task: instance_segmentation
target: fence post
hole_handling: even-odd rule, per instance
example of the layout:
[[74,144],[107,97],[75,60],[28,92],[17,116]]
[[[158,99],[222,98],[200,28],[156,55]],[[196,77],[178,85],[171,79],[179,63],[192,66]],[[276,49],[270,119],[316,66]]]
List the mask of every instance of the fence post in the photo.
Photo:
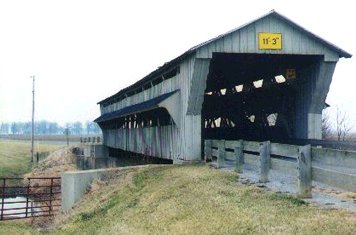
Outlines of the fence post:
[[53,214],[52,213],[52,204],[53,190],[53,178],[51,178],[50,189],[50,196],[49,201],[50,199],[49,204],[49,215]]
[[239,140],[238,142],[237,140],[237,145],[234,149],[235,161],[235,172],[240,173],[244,172],[243,171],[244,156],[243,151],[243,140]]
[[311,157],[311,145],[307,145],[303,146],[300,146],[298,149],[297,167],[298,171],[298,197],[303,198],[311,198],[312,196],[312,188]]
[[26,216],[24,217],[28,218],[28,211],[29,203],[30,191],[31,181],[30,183],[30,178],[28,178],[28,181],[26,193],[26,214],[25,212]]
[[204,159],[205,157],[205,162],[207,162],[207,160],[211,160],[212,158],[212,140],[205,140],[205,154]]
[[270,167],[270,141],[266,141],[261,143],[260,144],[260,150],[259,148],[260,154],[260,177],[259,182],[264,183],[266,183],[268,180],[268,175]]
[[217,168],[222,168],[225,164],[225,140],[220,140],[218,143],[218,155],[217,164]]
[[3,210],[4,212],[4,206],[5,194],[4,196],[5,192],[6,180],[5,178],[1,179],[3,180],[2,190],[1,194],[3,194],[1,198],[1,215],[0,220],[3,220],[4,215]]

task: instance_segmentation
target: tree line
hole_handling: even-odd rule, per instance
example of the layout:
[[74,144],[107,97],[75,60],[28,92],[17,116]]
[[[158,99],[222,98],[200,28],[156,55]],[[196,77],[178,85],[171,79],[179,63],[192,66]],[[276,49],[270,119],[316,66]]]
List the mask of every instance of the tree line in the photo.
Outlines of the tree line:
[[[92,134],[100,134],[101,130],[96,123],[91,121],[87,121],[84,123],[78,121],[74,122],[66,123],[65,125],[61,125],[56,122],[52,122],[44,120],[34,122],[34,131],[36,135],[47,135],[64,134],[68,128],[69,133],[73,135]],[[0,134],[8,134],[29,135],[32,131],[32,127],[31,122],[4,122],[0,124]]]

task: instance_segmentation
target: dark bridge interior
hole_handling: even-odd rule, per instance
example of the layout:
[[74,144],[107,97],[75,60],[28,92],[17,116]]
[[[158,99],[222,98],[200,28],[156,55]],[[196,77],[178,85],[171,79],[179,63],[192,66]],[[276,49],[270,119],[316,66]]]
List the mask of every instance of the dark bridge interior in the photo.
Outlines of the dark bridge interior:
[[215,53],[211,61],[206,87],[202,112],[202,135],[203,139],[234,139],[257,140],[284,140],[295,138],[295,130],[296,94],[301,83],[306,82],[303,78],[303,74],[309,73],[320,58],[319,56],[301,55],[244,54],[243,54]]

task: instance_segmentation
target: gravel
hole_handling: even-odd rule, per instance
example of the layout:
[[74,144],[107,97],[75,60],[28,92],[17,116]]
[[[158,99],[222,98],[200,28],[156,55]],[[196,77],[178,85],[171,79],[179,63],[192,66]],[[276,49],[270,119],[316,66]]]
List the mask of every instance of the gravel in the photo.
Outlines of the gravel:
[[[251,165],[245,164],[244,165],[243,173],[240,174],[239,180],[242,184],[251,185],[255,185],[260,188],[264,188],[267,190],[279,193],[283,193],[291,195],[296,195],[297,191],[297,177],[274,170],[270,169],[269,174],[269,182],[265,183],[259,183],[259,169]],[[311,204],[317,206],[328,209],[338,208],[345,209],[349,211],[356,212],[356,199],[351,197],[346,196],[351,192],[342,189],[333,187],[325,184],[313,181],[312,186],[312,198],[308,199],[302,199]],[[234,167],[230,165],[220,170],[233,171]]]

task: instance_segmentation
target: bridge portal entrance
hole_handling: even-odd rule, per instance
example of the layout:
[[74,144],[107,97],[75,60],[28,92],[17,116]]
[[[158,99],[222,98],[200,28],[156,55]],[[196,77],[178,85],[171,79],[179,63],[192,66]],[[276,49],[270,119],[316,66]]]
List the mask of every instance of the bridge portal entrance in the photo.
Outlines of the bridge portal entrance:
[[309,92],[308,85],[313,73],[317,70],[322,57],[314,55],[257,54],[235,53],[214,53],[211,59],[202,108],[202,139],[234,139],[257,140],[282,140],[298,138],[298,126],[297,122],[301,122],[298,112],[306,109],[304,93]]

